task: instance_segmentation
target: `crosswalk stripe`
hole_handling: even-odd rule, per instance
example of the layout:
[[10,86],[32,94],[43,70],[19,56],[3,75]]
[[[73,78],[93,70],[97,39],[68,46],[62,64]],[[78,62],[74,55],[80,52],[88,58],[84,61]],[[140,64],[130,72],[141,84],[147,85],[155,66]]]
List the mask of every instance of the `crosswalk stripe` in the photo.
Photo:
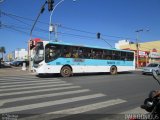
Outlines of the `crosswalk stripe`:
[[103,101],[105,102],[100,102],[92,104],[90,104],[74,108],[66,109],[58,111],[47,113],[41,115],[37,115],[25,118],[19,119],[22,120],[48,120],[58,118],[65,117],[71,115],[83,113],[90,111],[99,109],[104,108],[115,105],[120,104],[128,101],[120,99],[112,99],[114,100]]
[[7,89],[3,90],[5,89],[0,90],[2,92],[6,92],[14,90],[19,90],[32,89],[42,88],[51,87],[65,86],[69,86],[74,84],[70,83],[66,83],[64,84],[55,84],[51,85],[53,84],[49,85],[45,85],[33,86],[24,87],[20,88],[22,87],[18,88],[13,88]]
[[59,79],[55,79],[53,80],[42,80],[44,81],[40,80],[35,80],[37,81],[32,80],[31,82],[31,80],[27,81],[29,80],[23,81],[17,81],[19,82],[15,81],[9,81],[9,84],[8,82],[6,83],[7,82],[3,83],[0,83],[0,85],[8,85],[17,84],[21,83],[19,84],[24,83],[22,84],[29,83],[37,83],[44,82],[57,81],[63,81]]
[[6,76],[5,77],[1,77],[0,79],[40,79],[37,77],[32,77],[28,76],[24,77],[18,76],[8,76],[10,77]]
[[77,108],[73,108],[59,111],[47,113],[48,114],[76,114],[85,112],[93,110],[102,108],[118,104],[126,102],[126,100],[118,99],[112,99],[114,100],[110,100],[102,102],[92,104],[84,106],[79,107]]
[[[42,79],[29,78],[0,78],[0,82],[2,82],[9,81],[7,82],[14,81],[20,81],[29,80],[27,81],[36,80],[34,81],[39,80],[44,80]],[[50,80],[52,79],[47,79]]]
[[89,89],[84,89],[80,90],[70,91],[64,92],[54,93],[48,94],[38,95],[34,96],[24,97],[17,98],[7,99],[0,101],[0,106],[1,106],[6,103],[13,102],[21,101],[26,100],[36,99],[48,97],[52,97],[56,96],[67,95],[73,94],[82,93],[90,91]]
[[70,87],[65,87],[51,88],[46,89],[34,90],[23,91],[15,92],[5,93],[1,93],[0,96],[1,97],[12,95],[18,95],[23,94],[34,93],[45,92],[50,91],[63,90],[76,88],[80,88],[80,86],[68,86]]
[[6,113],[21,111],[25,110],[29,110],[38,108],[51,106],[63,104],[68,103],[79,101],[84,100],[95,98],[106,96],[103,94],[93,94],[91,95],[81,96],[77,97],[69,98],[59,100],[51,101],[40,103],[32,104],[28,105],[20,106],[15,107],[7,108],[0,109],[0,112],[1,114]]
[[66,83],[66,81],[51,81],[49,82],[35,83],[30,83],[22,84],[16,85],[18,84],[14,85],[16,84],[12,85],[6,85],[0,86],[0,89],[7,89],[15,87],[22,87],[36,85],[34,86],[41,85],[45,85],[53,83],[52,84],[62,83]]

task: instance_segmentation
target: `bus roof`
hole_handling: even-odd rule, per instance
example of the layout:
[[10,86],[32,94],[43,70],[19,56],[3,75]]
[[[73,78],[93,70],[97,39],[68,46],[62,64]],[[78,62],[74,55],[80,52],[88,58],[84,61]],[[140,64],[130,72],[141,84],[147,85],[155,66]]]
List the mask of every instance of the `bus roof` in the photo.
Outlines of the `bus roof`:
[[63,45],[74,46],[82,47],[95,48],[100,49],[113,50],[122,51],[133,52],[135,51],[125,50],[113,48],[108,48],[97,46],[83,45],[74,44],[70,43],[60,42],[48,42],[51,44]]

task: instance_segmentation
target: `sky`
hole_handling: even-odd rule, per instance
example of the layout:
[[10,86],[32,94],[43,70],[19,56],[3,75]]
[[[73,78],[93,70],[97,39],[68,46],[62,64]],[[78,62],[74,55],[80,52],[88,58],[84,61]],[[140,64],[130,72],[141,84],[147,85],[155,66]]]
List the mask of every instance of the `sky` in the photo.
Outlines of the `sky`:
[[[138,42],[147,42],[151,41],[160,40],[160,5],[160,0],[75,0],[65,0],[56,7],[51,18],[52,18],[52,24],[58,24],[58,40],[62,42],[72,43],[76,44],[85,45],[101,46],[102,47],[111,48],[105,41],[107,41],[110,45],[114,47],[116,42],[120,40],[126,39],[135,42],[137,33],[134,31],[142,29],[145,31],[138,33]],[[45,10],[40,16],[33,30],[32,36],[30,36],[30,32],[34,22],[37,16],[40,11],[41,7],[45,2],[45,0],[0,0],[0,11],[1,9],[0,20],[1,25],[0,28],[0,46],[4,46],[6,48],[6,52],[8,53],[20,48],[27,48],[27,42],[32,38],[40,38],[44,40],[49,40],[49,20],[51,12],[48,11],[48,5],[45,6]],[[97,32],[101,33],[101,39],[97,39]],[[51,35],[51,40],[55,40],[53,32]],[[55,0],[54,6],[55,5],[62,0]]]

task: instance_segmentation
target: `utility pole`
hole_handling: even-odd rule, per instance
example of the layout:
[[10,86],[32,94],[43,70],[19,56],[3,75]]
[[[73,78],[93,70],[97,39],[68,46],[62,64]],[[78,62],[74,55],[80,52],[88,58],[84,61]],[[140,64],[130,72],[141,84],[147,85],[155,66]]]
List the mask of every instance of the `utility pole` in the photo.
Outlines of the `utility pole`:
[[54,28],[55,32],[55,42],[58,42],[58,26],[60,25],[56,24],[55,25],[55,30]]
[[143,32],[143,29],[140,29],[135,31],[137,33],[136,38],[136,50],[137,54],[136,59],[137,68],[139,68],[139,32]]
[[2,14],[1,10],[0,9],[0,30],[2,26],[1,18]]
[[136,63],[137,65],[137,69],[139,66],[139,42],[140,38],[139,37],[139,33],[142,32],[146,31],[147,32],[151,30],[149,29],[139,29],[135,31],[137,33],[136,38],[136,48],[137,54],[136,59],[137,59]]
[[55,43],[56,42],[58,42],[58,29],[59,25],[57,24],[53,24],[55,25],[51,24],[49,27],[49,39],[51,42],[51,33],[54,32]]

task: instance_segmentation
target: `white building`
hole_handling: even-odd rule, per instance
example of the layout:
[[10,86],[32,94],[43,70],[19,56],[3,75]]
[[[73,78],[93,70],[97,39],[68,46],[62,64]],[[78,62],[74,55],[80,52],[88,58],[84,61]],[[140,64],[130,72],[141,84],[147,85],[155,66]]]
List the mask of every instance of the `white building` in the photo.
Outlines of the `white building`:
[[14,59],[17,60],[24,60],[28,59],[28,51],[24,49],[18,49],[14,51]]
[[118,43],[115,43],[115,47],[116,49],[120,49],[120,46],[125,45],[129,45],[130,43],[130,41],[128,40],[119,40]]

